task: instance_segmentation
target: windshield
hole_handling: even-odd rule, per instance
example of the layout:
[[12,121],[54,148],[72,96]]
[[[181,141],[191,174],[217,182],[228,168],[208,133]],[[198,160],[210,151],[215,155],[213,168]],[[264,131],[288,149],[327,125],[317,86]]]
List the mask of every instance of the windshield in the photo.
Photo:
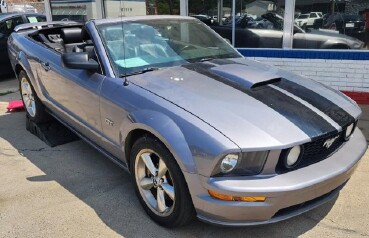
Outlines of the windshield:
[[237,58],[242,56],[223,39],[212,31],[207,28],[204,24],[197,20],[170,19],[160,20],[150,20],[141,20],[121,23],[114,23],[99,25],[98,29],[106,49],[117,75],[129,75],[137,72],[144,71],[150,68],[156,68],[167,67],[184,64],[188,62],[198,62],[218,58]]

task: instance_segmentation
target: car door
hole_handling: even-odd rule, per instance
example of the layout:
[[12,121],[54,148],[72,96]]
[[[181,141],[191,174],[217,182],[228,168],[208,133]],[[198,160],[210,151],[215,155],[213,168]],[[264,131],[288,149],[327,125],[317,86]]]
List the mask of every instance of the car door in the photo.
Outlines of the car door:
[[79,69],[70,69],[62,66],[61,53],[45,48],[44,47],[43,52],[39,52],[39,62],[40,66],[39,75],[43,89],[43,93],[49,105],[57,115],[74,128],[93,141],[98,144],[101,140],[101,124],[99,106],[99,98],[100,88],[105,76],[98,72]]
[[6,19],[0,22],[0,53],[1,57],[0,58],[0,62],[1,70],[5,70],[10,71],[11,68],[8,56],[7,47],[7,42],[8,38],[12,32],[13,32],[15,27],[20,24],[23,24],[23,18],[20,16],[16,17],[14,17]]

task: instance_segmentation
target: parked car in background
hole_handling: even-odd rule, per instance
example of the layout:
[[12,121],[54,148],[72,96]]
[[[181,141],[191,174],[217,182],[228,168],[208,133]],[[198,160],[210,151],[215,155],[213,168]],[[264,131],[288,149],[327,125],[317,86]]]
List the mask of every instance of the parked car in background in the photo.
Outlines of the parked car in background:
[[31,5],[27,4],[20,4],[22,3],[8,5],[6,0],[1,0],[0,4],[1,8],[1,13],[21,12],[36,13],[37,13],[37,9]]
[[[241,48],[281,48],[282,44],[283,30],[283,18],[275,13],[268,13],[261,16],[273,25],[268,25],[268,29],[256,29],[252,27],[251,28],[247,22],[236,24],[236,33],[235,46]],[[312,49],[361,49],[364,45],[363,41],[341,34],[337,34],[330,32],[306,29],[306,31],[295,24],[293,44],[293,48]],[[232,25],[225,25],[223,26],[212,26],[210,27],[223,37],[232,40]]]
[[356,126],[361,111],[356,103],[341,93],[310,79],[245,58],[221,37],[195,18],[175,16],[136,16],[112,19],[90,20],[86,24],[54,25],[47,23],[37,23],[37,27],[18,26],[19,30],[11,35],[8,48],[13,68],[19,80],[20,90],[28,117],[35,123],[46,122],[52,115],[113,161],[131,173],[137,197],[146,213],[161,226],[172,227],[188,224],[195,216],[202,220],[213,224],[235,226],[272,223],[293,217],[334,199],[353,173],[367,148],[365,137]]
[[343,34],[357,38],[361,40],[366,41],[365,36],[365,26],[366,22],[362,15],[346,14],[341,14],[339,13],[334,15],[329,16],[323,24],[323,28],[329,29],[336,30],[341,34]]
[[322,12],[312,12],[308,14],[301,14],[295,21],[297,25],[304,28],[308,27],[312,27],[314,25],[314,21],[317,19],[321,19],[323,16]]
[[[273,23],[272,23],[268,20],[264,18],[246,14],[242,16],[236,16],[235,21],[235,23],[236,27],[247,28],[269,29],[271,29],[273,28]],[[231,18],[227,20],[229,21],[223,23],[224,26],[232,26],[232,18]],[[202,21],[205,23],[207,22]]]
[[27,23],[31,23],[42,22],[46,21],[46,17],[45,15],[30,13],[2,13],[0,16],[0,71],[0,75],[12,73],[12,72],[7,52],[7,42],[8,38],[13,31],[15,27],[21,24]]
[[305,25],[306,27],[309,16],[309,14],[302,14],[298,16],[295,20],[296,24],[301,27]]
[[219,25],[219,23],[212,17],[208,15],[194,15],[190,16],[200,20],[201,21],[210,26],[211,25]]

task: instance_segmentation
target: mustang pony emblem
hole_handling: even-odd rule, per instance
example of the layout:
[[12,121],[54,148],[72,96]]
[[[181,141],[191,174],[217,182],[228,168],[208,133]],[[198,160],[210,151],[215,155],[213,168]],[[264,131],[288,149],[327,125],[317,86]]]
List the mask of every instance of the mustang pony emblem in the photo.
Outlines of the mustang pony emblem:
[[323,146],[327,148],[327,149],[331,147],[332,145],[336,140],[337,138],[338,140],[339,136],[336,136],[336,137],[329,139],[324,142]]

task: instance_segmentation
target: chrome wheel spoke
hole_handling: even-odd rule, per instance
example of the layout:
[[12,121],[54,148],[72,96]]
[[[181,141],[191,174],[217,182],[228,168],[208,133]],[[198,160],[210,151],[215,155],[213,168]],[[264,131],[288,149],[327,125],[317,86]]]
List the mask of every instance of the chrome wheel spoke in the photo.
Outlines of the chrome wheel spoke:
[[166,204],[165,203],[164,191],[160,188],[158,188],[157,191],[157,208],[159,212],[163,213],[167,208]]
[[30,105],[34,110],[35,108],[35,102],[32,98],[30,101]]
[[168,183],[162,183],[162,188],[166,194],[170,197],[170,199],[174,201],[175,197],[174,187],[172,186]]
[[30,99],[28,97],[24,97],[26,98],[23,98],[25,106],[28,107],[30,106]]
[[29,98],[27,101],[28,101],[28,107],[32,107],[33,109],[34,101],[33,100]]
[[160,178],[164,177],[168,169],[167,169],[166,165],[162,159],[159,160],[158,176]]
[[153,163],[149,153],[145,153],[141,155],[141,157],[147,168],[153,176],[155,176],[157,171],[157,170],[154,164]]
[[148,178],[144,178],[140,181],[140,185],[144,190],[148,190],[150,189],[154,186],[153,181],[152,179]]
[[25,91],[29,96],[30,93],[29,87],[28,83],[23,83],[23,87]]

